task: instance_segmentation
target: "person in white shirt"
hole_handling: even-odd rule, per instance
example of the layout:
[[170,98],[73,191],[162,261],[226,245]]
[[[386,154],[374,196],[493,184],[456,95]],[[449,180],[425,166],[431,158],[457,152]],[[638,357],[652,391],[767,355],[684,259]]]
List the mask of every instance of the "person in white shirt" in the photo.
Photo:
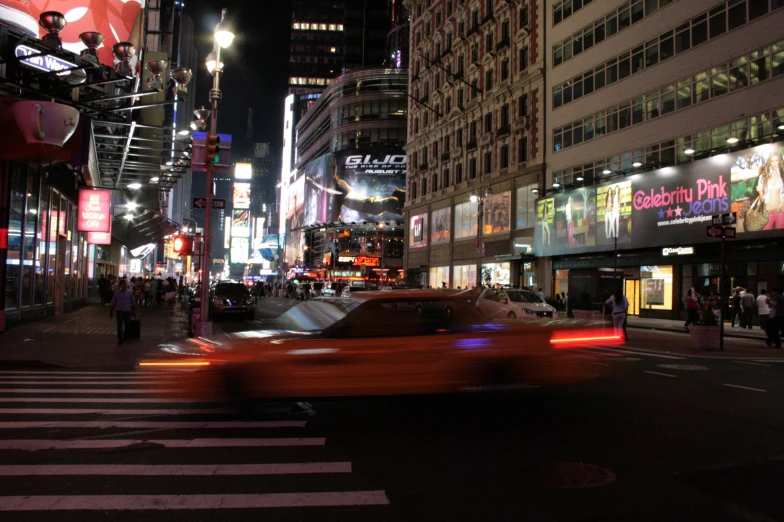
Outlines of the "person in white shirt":
[[629,303],[626,297],[624,296],[621,288],[619,288],[604,304],[612,306],[612,314],[614,329],[615,333],[621,335],[626,339],[626,331],[625,327]]
[[763,331],[767,332],[767,325],[769,318],[770,310],[769,297],[767,294],[767,290],[764,289],[760,290],[760,295],[756,298],[757,309],[759,316],[760,327]]

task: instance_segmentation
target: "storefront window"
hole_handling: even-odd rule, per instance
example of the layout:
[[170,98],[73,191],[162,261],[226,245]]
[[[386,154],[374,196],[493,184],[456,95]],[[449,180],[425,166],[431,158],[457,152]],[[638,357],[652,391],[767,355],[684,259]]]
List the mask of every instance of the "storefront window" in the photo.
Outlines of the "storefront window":
[[39,189],[39,175],[38,171],[28,170],[27,181],[24,234],[21,256],[22,273],[21,306],[26,307],[32,305],[33,292],[35,275],[35,258],[36,238]]
[[35,280],[34,303],[36,305],[43,304],[45,283],[47,250],[48,229],[49,219],[49,188],[44,182],[41,189],[38,216],[38,231],[36,239]]
[[478,221],[477,223],[478,206],[478,202],[474,203],[470,202],[455,205],[455,239],[475,237],[477,233]]
[[433,267],[429,269],[429,276],[428,280],[431,287],[436,288],[449,288],[449,276],[450,268],[447,266],[443,267]]
[[497,233],[508,232],[511,227],[510,213],[511,207],[511,191],[502,192],[485,198],[484,203],[483,230],[484,234],[488,235]]
[[511,285],[511,278],[510,263],[506,262],[507,263],[490,263],[482,265],[482,276],[483,284],[489,284],[494,285],[498,284],[503,285]]
[[21,270],[21,255],[23,240],[22,231],[24,212],[24,206],[26,182],[26,167],[22,165],[12,165],[10,170],[9,189],[10,193],[9,208],[9,220],[8,243],[6,266],[5,297],[5,309],[14,309],[19,307],[19,290]]
[[568,291],[568,284],[569,270],[556,270],[555,273],[554,289],[556,294],[560,294],[562,292],[567,295]]
[[431,220],[431,244],[435,244],[449,242],[451,238],[451,207],[432,211]]
[[673,266],[645,266],[641,268],[641,279],[642,309],[655,310],[672,310],[673,290]]
[[467,289],[476,287],[476,264],[471,264],[469,265],[457,265],[453,267],[453,287],[457,289]]

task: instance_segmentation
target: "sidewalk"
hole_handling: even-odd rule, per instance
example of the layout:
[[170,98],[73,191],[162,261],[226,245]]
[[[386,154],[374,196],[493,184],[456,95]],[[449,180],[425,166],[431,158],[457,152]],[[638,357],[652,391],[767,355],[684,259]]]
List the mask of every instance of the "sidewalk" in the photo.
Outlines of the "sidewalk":
[[[647,318],[643,318],[634,316],[630,316],[627,322],[629,328],[665,331],[685,333],[684,321],[678,320],[674,320]],[[767,338],[765,332],[758,327],[760,326],[754,326],[751,330],[738,327],[731,327],[729,322],[725,322],[725,337],[760,340],[763,341]]]
[[20,326],[0,335],[0,366],[49,365],[79,368],[99,367],[104,368],[130,368],[146,354],[157,349],[159,344],[187,338],[187,304],[178,302],[173,310],[162,308],[141,308],[141,339],[129,340],[117,346],[116,318],[109,319],[109,307],[93,303],[71,313]]

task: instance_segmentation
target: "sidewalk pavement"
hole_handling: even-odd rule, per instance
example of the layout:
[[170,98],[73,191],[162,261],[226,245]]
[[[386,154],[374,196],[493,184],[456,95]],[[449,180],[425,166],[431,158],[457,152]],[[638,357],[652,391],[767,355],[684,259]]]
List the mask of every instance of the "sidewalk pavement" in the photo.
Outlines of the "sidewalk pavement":
[[[684,321],[663,319],[645,318],[634,316],[629,316],[627,323],[629,328],[653,330],[676,332],[681,333],[685,333]],[[743,329],[738,326],[732,328],[729,322],[725,322],[725,337],[760,340],[763,342],[767,337],[764,331],[758,326],[754,326],[751,330],[747,329]]]
[[159,344],[187,337],[188,317],[185,302],[178,302],[172,310],[161,308],[142,308],[140,312],[141,336],[139,340],[127,340],[122,345],[117,345],[116,318],[109,318],[109,306],[91,303],[71,313],[23,325],[0,335],[0,366],[50,365],[77,368],[130,368],[145,355],[157,349]]

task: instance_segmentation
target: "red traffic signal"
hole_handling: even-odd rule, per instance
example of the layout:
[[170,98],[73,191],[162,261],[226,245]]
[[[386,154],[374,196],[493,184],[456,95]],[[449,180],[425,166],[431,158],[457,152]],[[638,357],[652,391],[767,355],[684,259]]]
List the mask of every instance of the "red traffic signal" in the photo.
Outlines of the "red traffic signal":
[[181,255],[188,255],[192,254],[193,250],[193,238],[184,236],[177,236],[172,240],[172,244],[173,250],[176,254]]
[[220,159],[219,155],[220,151],[219,143],[221,138],[217,135],[208,133],[206,136],[205,147],[205,166],[212,164],[214,165],[219,163]]

